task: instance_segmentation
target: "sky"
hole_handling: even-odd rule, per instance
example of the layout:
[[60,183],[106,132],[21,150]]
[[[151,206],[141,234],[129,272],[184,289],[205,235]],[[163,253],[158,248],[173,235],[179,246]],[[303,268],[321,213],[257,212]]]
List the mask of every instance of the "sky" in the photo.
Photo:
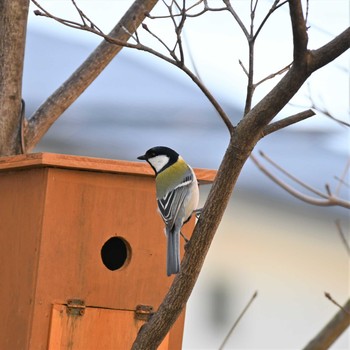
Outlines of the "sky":
[[[189,49],[201,78],[210,90],[221,99],[244,105],[247,79],[239,63],[239,59],[247,68],[248,56],[247,43],[244,35],[231,15],[226,12],[211,12],[199,17],[188,19],[184,30],[185,44]],[[349,122],[349,73],[350,55],[348,51],[330,65],[314,74],[287,107],[285,114],[295,113],[310,106],[310,91],[314,102],[319,106],[328,110],[337,118]],[[289,64],[292,59],[291,32],[287,5],[285,5],[270,17],[257,39],[255,51],[255,83]],[[349,0],[310,0],[308,13],[309,39],[309,49],[315,49],[323,45],[349,26]],[[109,32],[133,2],[132,0],[76,0],[78,5],[90,19],[105,32]],[[29,24],[68,38],[76,37],[83,42],[97,42],[101,39],[92,34],[65,27],[51,20],[33,15],[33,11],[36,7],[32,4],[30,13]],[[40,0],[40,4],[54,15],[71,20],[80,20],[70,0]],[[146,19],[149,28],[160,36],[171,46],[174,38],[173,27],[169,20],[156,20]],[[233,1],[235,9],[247,28],[250,24],[249,16],[250,0]],[[281,78],[279,76],[260,85],[255,92],[253,104],[260,100],[274,85]],[[259,25],[273,2],[260,0],[256,11],[255,28]],[[302,124],[302,128],[315,127],[338,128],[326,118],[320,118],[317,124],[307,121]],[[144,43],[156,48],[160,48],[159,44],[141,29],[139,33]],[[151,14],[158,15],[166,14],[166,9],[161,0]],[[145,53],[144,59],[159,64],[159,59]],[[213,7],[221,7],[222,1],[213,0],[208,3]],[[167,64],[161,64],[160,68],[167,69],[168,74],[181,74],[173,70],[169,70]],[[192,69],[191,60],[188,53],[185,58]],[[189,4],[196,1],[188,1]]]

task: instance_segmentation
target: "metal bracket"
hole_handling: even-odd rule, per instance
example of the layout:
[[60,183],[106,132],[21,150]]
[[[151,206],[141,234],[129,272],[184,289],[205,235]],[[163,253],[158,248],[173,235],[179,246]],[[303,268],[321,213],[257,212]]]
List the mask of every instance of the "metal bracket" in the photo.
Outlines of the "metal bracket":
[[135,311],[135,319],[140,320],[147,321],[150,319],[154,312],[154,310],[153,306],[145,305],[137,305]]
[[79,299],[71,299],[67,300],[67,313],[68,315],[77,316],[82,316],[84,315],[86,306],[84,301]]

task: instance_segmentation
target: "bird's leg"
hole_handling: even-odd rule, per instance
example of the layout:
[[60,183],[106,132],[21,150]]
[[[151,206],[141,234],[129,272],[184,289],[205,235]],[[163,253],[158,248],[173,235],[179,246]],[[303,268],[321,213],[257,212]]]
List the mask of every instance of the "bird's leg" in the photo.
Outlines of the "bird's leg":
[[182,236],[185,241],[185,243],[186,245],[189,241],[185,235],[180,231],[180,235]]

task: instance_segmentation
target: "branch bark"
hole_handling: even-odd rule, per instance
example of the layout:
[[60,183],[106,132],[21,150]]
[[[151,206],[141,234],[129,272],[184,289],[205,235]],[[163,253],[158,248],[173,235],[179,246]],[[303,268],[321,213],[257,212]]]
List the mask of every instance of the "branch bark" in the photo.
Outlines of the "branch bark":
[[2,0],[0,3],[0,31],[1,35],[0,44],[0,156],[6,156],[21,153],[20,141],[21,107],[22,77],[26,31],[27,19],[29,4],[29,0]]
[[[30,150],[36,145],[51,126],[60,116],[84,91],[120,51],[124,47],[109,43],[104,40],[101,43],[79,68],[42,104],[29,120],[24,135],[26,150]],[[136,0],[118,23],[109,34],[110,37],[115,38],[123,42],[126,42],[145,18],[147,13],[154,7],[158,0]]]
[[309,109],[291,116],[270,124],[265,127],[264,130],[263,137],[264,137],[283,128],[299,122],[311,117],[315,115],[315,111],[314,113],[311,109]]
[[345,304],[342,309],[339,310],[336,314],[317,335],[305,346],[303,350],[324,350],[328,349],[349,326],[350,324],[350,298]]
[[294,62],[299,63],[303,62],[306,53],[308,40],[306,25],[305,20],[303,14],[301,1],[297,0],[289,0],[290,16],[292,25],[293,37],[293,45],[294,49],[293,52]]
[[331,41],[320,48],[316,50],[311,50],[309,53],[311,58],[309,62],[309,69],[314,71],[324,66],[332,61],[341,55],[345,51],[350,48],[350,27],[349,27]]

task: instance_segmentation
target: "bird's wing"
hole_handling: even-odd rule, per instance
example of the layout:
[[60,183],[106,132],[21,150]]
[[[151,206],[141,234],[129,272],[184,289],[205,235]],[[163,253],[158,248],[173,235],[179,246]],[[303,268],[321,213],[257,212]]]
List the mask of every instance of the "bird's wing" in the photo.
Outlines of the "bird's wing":
[[158,200],[158,207],[161,215],[165,223],[168,228],[172,228],[178,215],[180,209],[194,179],[192,173],[190,172],[184,177],[183,181],[172,190],[167,193],[164,197]]

